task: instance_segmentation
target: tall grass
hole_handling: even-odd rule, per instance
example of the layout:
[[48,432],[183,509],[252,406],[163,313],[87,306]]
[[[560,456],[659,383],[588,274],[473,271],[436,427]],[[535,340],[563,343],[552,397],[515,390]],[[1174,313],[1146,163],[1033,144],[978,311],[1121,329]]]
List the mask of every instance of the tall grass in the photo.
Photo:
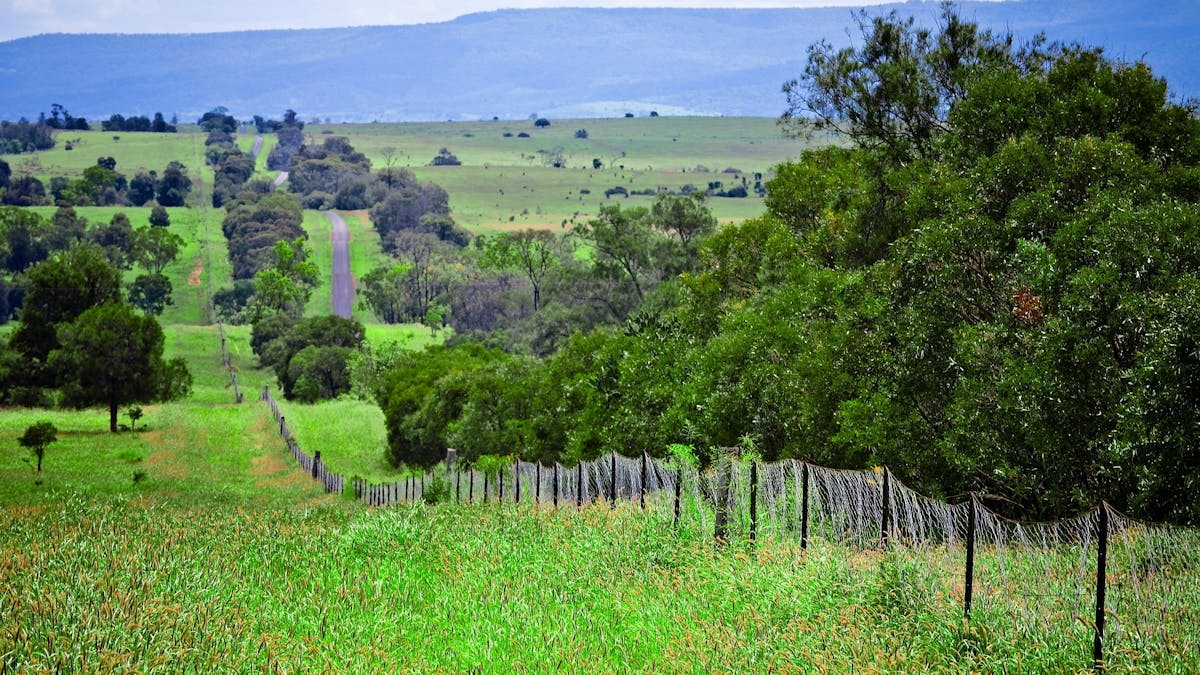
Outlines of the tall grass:
[[[1061,626],[1033,623],[1017,634],[984,616],[964,626],[958,605],[945,588],[938,563],[911,552],[860,553],[816,541],[804,557],[788,542],[771,540],[721,551],[631,507],[552,511],[510,505],[464,508],[447,505],[375,511],[325,501],[306,509],[185,508],[147,499],[73,500],[38,508],[10,507],[0,512],[0,656],[13,669],[284,671],[688,672],[1081,672],[1091,668],[1088,645],[1057,639]],[[1192,654],[1114,653],[1111,671],[1184,672],[1198,663]]]

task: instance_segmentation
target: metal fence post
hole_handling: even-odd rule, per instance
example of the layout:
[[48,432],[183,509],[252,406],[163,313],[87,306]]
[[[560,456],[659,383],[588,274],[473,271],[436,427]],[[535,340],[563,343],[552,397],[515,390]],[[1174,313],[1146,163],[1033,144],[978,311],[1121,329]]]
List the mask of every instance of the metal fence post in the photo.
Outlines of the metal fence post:
[[1105,622],[1106,582],[1107,551],[1109,534],[1109,515],[1107,502],[1101,502],[1098,525],[1096,595],[1095,630],[1093,649],[1094,669],[1098,672],[1105,671],[1103,646]]

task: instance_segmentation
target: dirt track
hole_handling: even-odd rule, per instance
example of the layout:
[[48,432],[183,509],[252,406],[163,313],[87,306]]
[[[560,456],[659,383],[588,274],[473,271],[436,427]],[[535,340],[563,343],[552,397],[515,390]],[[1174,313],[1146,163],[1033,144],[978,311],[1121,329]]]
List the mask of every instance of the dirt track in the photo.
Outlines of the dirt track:
[[350,270],[348,250],[349,234],[347,226],[341,215],[331,211],[325,211],[324,215],[329,219],[332,225],[332,231],[331,236],[333,248],[332,264],[333,268],[332,287],[332,297],[333,313],[344,318],[351,318],[354,298],[354,288]]

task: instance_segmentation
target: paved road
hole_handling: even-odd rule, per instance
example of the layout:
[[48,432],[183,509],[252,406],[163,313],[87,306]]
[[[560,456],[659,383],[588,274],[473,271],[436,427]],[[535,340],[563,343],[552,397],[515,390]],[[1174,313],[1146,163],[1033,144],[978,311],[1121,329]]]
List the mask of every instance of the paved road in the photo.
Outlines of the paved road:
[[350,270],[348,250],[349,236],[348,228],[342,216],[332,211],[325,211],[324,215],[329,219],[332,225],[332,234],[333,256],[332,301],[334,314],[346,318],[351,318],[355,292]]
[[262,148],[263,142],[264,144],[264,139],[262,135],[257,135],[255,139],[254,145],[250,154],[251,159],[257,160],[256,159]]
[[281,171],[275,179],[273,183],[274,187],[279,187],[284,182],[288,179],[289,173],[286,171]]

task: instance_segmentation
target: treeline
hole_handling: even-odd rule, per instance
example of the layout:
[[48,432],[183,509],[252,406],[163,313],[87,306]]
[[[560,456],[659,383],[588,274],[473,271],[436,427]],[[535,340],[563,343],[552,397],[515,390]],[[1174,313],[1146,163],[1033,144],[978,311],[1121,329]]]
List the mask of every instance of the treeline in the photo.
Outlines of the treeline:
[[39,178],[29,175],[13,178],[8,164],[0,159],[0,188],[3,192],[2,204],[14,206],[36,206],[50,203],[83,206],[99,205],[142,206],[155,202],[157,206],[170,207],[184,206],[192,185],[185,166],[177,161],[170,161],[160,176],[156,171],[140,172],[131,180],[116,169],[116,160],[111,157],[100,157],[95,164],[84,169],[81,177],[73,180],[67,177],[55,176],[49,180],[49,191]]
[[96,247],[117,270],[125,271],[140,267],[142,271],[126,289],[129,302],[147,314],[158,315],[171,303],[172,285],[163,273],[166,266],[175,261],[183,244],[182,239],[169,230],[169,214],[159,206],[152,211],[148,227],[134,228],[125,213],[115,213],[108,223],[92,224],[78,215],[72,207],[63,204],[48,221],[33,212],[10,207],[0,209],[0,325],[20,316],[27,292],[28,272],[32,267],[78,245],[88,244]]
[[54,138],[50,127],[44,123],[32,123],[23,118],[16,122],[0,121],[0,154],[17,154],[49,149],[54,146]]
[[[1144,64],[1111,62],[1098,49],[1015,41],[979,30],[947,9],[933,34],[894,14],[862,18],[860,48],[813,47],[804,77],[787,85],[790,109],[783,122],[799,133],[815,125],[841,131],[850,146],[809,151],[781,168],[767,187],[768,214],[708,235],[698,250],[699,267],[666,280],[616,327],[574,333],[548,358],[510,354],[471,343],[416,354],[364,351],[355,368],[355,385],[374,396],[386,414],[391,461],[429,466],[453,446],[465,457],[516,453],[527,459],[590,458],[609,451],[662,455],[670,443],[692,444],[703,457],[709,448],[742,444],[769,460],[794,456],[832,467],[888,466],[906,483],[923,492],[957,499],[973,492],[994,508],[1031,517],[1071,514],[1102,499],[1145,518],[1200,523],[1200,466],[1194,461],[1200,432],[1200,126],[1194,108],[1176,103]],[[612,256],[609,279],[631,284],[642,258]]]
[[[183,359],[163,360],[164,336],[155,316],[170,302],[171,284],[161,271],[177,257],[182,240],[164,227],[132,228],[124,214],[117,213],[108,224],[91,226],[64,205],[48,221],[27,210],[0,206],[0,323],[18,315],[20,324],[0,346],[0,404],[47,407],[59,405],[77,407],[103,405],[110,410],[110,431],[117,431],[117,410],[122,405],[177,399],[189,391],[192,380]],[[126,286],[123,272],[138,265],[145,271]],[[134,305],[143,309],[140,315],[133,311]]]
[[132,132],[177,133],[177,128],[175,124],[167,123],[161,112],[155,112],[152,120],[142,114],[128,117],[118,114],[112,114],[109,119],[101,121],[102,131]]
[[[66,108],[59,104],[52,104],[49,117],[43,112],[35,123],[23,117],[16,122],[0,121],[0,154],[16,154],[50,149],[54,147],[53,130],[90,130],[91,126],[85,118],[72,116]],[[176,126],[166,122],[161,113],[155,113],[153,120],[143,115],[127,117],[117,114],[112,115],[109,119],[101,122],[101,128],[105,131],[144,132],[158,132],[173,133],[177,131]]]

